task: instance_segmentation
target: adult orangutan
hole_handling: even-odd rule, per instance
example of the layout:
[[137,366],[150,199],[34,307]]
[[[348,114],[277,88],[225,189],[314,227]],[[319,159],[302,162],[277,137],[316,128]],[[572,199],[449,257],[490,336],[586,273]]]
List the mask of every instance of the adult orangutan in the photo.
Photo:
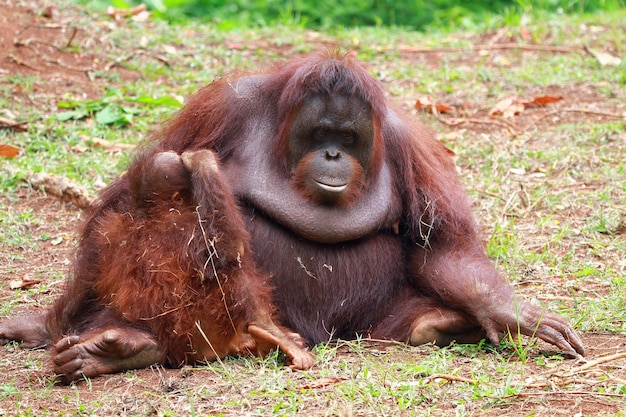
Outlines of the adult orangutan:
[[[222,301],[214,294],[187,298],[198,306],[172,311],[168,309],[170,294],[154,287],[177,267],[168,261],[158,267],[163,271],[129,306],[111,302],[119,291],[140,292],[129,285],[127,264],[135,261],[109,245],[105,236],[117,230],[107,219],[134,211],[133,202],[149,202],[149,193],[136,184],[175,191],[193,189],[197,199],[182,198],[200,205],[225,189],[192,175],[189,183],[170,187],[162,178],[153,178],[150,166],[192,152],[196,161],[212,149],[220,162],[215,174],[223,177],[238,204],[217,205],[220,220],[211,232],[245,248],[241,256],[248,279],[236,278],[242,282],[269,280],[278,321],[298,334],[280,332],[279,341],[303,338],[309,346],[334,338],[352,339],[360,335],[403,341],[416,345],[434,341],[439,345],[477,342],[486,336],[496,344],[503,332],[533,334],[570,354],[585,353],[580,339],[565,319],[517,298],[486,257],[465,193],[460,186],[448,151],[425,127],[388,104],[380,83],[350,57],[328,54],[294,61],[270,72],[217,80],[196,93],[178,115],[157,134],[124,175],[103,193],[83,231],[73,278],[64,294],[46,314],[28,321],[17,317],[0,324],[0,335],[32,345],[53,343],[52,355],[56,372],[71,380],[80,377],[81,372],[89,376],[162,363],[173,342],[185,329],[168,324],[179,319],[193,335],[193,325],[209,308],[204,297],[216,304]],[[159,202],[160,213],[148,215],[163,225],[141,224],[154,239],[161,240],[177,256],[189,255],[196,265],[207,259],[204,251],[190,252],[170,223],[175,222]],[[139,319],[166,313],[172,317],[157,330]],[[126,250],[134,256],[152,251],[145,237]],[[107,265],[95,268],[93,263],[106,251],[117,251]],[[294,348],[286,348],[302,365],[311,364]],[[232,283],[232,289],[241,294],[244,284]],[[250,296],[233,295],[248,304]],[[219,340],[219,335],[209,330],[211,340]],[[232,247],[226,251],[231,256],[240,252]],[[202,277],[189,273],[194,281]]]

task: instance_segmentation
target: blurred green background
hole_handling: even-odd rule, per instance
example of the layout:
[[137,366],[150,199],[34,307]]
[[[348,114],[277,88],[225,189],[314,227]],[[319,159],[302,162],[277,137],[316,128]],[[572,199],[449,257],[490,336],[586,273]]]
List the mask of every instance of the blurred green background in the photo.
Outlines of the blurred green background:
[[[483,25],[519,24],[524,15],[547,13],[592,13],[599,10],[612,10],[625,7],[626,0],[592,0],[584,1],[562,0],[495,0],[491,1],[433,0],[429,1],[419,0],[347,0],[343,1],[331,0],[144,0],[154,15],[169,21],[178,21],[191,18],[200,19],[218,24],[221,28],[270,25],[280,23],[318,29],[322,28],[362,26],[399,26],[416,30],[427,30],[431,28],[471,28],[478,23]],[[111,6],[118,8],[126,8],[138,5],[142,1],[128,0],[75,0],[79,3],[105,8]]]

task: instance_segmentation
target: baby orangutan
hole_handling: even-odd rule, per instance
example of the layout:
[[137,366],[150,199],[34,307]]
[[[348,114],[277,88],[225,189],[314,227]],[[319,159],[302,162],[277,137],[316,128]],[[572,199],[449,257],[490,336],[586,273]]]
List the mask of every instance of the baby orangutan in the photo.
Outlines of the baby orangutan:
[[[61,320],[75,328],[57,328],[57,317],[83,313],[83,308],[72,302],[74,291],[66,291],[47,314],[45,328],[25,330],[27,317],[12,318],[0,324],[0,334],[3,339],[22,339],[25,346],[50,345],[54,370],[64,382],[161,363],[171,366],[207,361],[233,354],[265,354],[277,346],[287,355],[293,369],[306,369],[312,366],[315,358],[302,347],[300,336],[276,325],[272,319],[271,289],[264,284],[267,278],[255,267],[249,245],[249,236],[240,217],[231,215],[238,212],[233,195],[222,176],[214,153],[208,149],[180,154],[163,152],[150,155],[151,161],[142,164],[142,172],[129,175],[131,192],[127,200],[117,203],[127,204],[126,211],[114,206],[104,215],[87,222],[82,238],[84,244],[77,263],[91,259],[96,280],[82,290],[93,292],[90,306],[101,306],[97,313],[88,315],[89,321],[83,322],[78,318]],[[69,285],[70,290],[81,285]],[[89,278],[75,277],[88,282]]]

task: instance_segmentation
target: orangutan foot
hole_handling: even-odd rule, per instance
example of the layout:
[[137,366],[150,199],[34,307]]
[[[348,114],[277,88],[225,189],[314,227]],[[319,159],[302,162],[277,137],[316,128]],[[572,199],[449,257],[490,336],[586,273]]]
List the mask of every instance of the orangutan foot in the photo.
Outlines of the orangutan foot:
[[62,338],[52,348],[52,359],[54,366],[54,372],[58,375],[62,382],[67,383],[81,379],[133,369],[143,368],[155,364],[163,362],[164,354],[161,348],[151,334],[142,330],[126,327],[103,330],[98,333],[92,333],[85,335],[74,335]]
[[260,351],[273,347],[278,347],[290,358],[290,368],[296,370],[305,370],[311,368],[315,362],[315,358],[310,352],[304,349],[303,344],[303,339],[299,334],[292,332],[286,333],[277,326],[270,324],[266,325],[250,324],[247,330],[250,335],[254,338]]

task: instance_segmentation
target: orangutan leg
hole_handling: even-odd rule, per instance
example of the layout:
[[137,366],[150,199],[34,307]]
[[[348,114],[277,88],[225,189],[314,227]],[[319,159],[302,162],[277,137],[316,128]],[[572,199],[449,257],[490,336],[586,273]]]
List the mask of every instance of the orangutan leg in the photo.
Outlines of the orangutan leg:
[[445,346],[455,341],[459,343],[474,343],[478,342],[486,337],[486,331],[470,316],[444,306],[432,299],[411,291],[405,291],[396,298],[386,317],[373,328],[370,334],[371,338],[405,341],[415,346],[428,343],[434,343],[439,346]]
[[487,334],[478,323],[474,321],[466,315],[453,310],[442,308],[434,308],[421,314],[418,318],[413,321],[409,341],[413,345],[419,345],[429,343],[434,343],[439,346],[446,346],[453,342],[462,343],[476,343],[485,338]]

